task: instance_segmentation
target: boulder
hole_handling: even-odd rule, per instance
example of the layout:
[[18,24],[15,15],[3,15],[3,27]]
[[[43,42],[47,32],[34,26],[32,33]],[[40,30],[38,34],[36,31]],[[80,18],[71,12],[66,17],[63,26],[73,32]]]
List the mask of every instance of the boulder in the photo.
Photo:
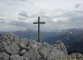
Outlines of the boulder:
[[26,48],[26,47],[28,44],[28,39],[24,38],[22,39],[20,39],[20,45],[22,48]]
[[70,56],[72,57],[70,58],[76,58],[77,53],[76,55],[76,53],[72,53]]
[[32,46],[31,45],[35,44],[35,41],[31,40],[29,40],[28,45],[28,46]]
[[10,60],[28,60],[28,58],[25,58],[16,54],[14,54],[10,56]]
[[28,58],[30,60],[30,59],[33,60],[39,60],[40,56],[38,51],[36,49],[32,48],[30,48],[27,53],[24,54],[23,57]]
[[51,49],[47,56],[47,60],[55,60],[57,58],[66,58],[64,52],[60,50],[58,50],[58,49],[54,47],[54,48]]
[[10,45],[14,42],[18,44],[19,44],[19,40],[20,38],[16,35],[12,33],[8,32],[7,32],[3,34],[0,38],[1,39],[3,44],[6,45]]
[[74,53],[70,54],[71,58],[79,58],[77,59],[83,58],[83,55],[80,53]]
[[45,42],[43,43],[42,44],[39,48],[38,50],[40,55],[42,59],[46,59],[48,54],[49,54],[49,52],[52,48],[52,46]]
[[83,58],[83,55],[81,53],[77,53],[76,59],[77,58]]
[[0,59],[4,58],[3,57],[2,53],[0,53]]
[[25,49],[23,49],[18,53],[21,55],[22,55],[27,52]]
[[1,43],[0,44],[0,53],[3,49],[4,45]]
[[19,49],[18,45],[16,43],[12,43],[12,44],[8,46],[4,46],[4,51],[8,53],[9,54],[14,54],[18,53]]
[[59,40],[56,41],[54,46],[58,48],[56,49],[62,50],[60,51],[64,51],[65,55],[68,55],[67,50],[64,44]]
[[1,59],[4,60],[9,60],[9,55],[6,53],[4,52],[0,54],[3,56],[0,56]]

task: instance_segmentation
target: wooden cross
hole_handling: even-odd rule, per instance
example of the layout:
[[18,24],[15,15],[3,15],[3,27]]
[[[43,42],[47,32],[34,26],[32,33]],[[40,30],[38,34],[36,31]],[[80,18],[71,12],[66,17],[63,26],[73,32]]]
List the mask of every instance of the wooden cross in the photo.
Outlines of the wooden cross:
[[45,24],[45,22],[40,22],[40,17],[38,17],[38,22],[33,22],[33,24],[38,24],[38,42],[40,42],[40,24]]

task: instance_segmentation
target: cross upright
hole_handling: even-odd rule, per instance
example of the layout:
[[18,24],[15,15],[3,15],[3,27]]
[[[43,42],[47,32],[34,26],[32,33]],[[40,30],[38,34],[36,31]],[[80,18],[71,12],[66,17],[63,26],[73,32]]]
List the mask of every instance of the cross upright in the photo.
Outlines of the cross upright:
[[45,24],[45,22],[40,22],[40,17],[38,17],[38,22],[33,22],[33,24],[38,24],[38,42],[40,42],[40,24]]

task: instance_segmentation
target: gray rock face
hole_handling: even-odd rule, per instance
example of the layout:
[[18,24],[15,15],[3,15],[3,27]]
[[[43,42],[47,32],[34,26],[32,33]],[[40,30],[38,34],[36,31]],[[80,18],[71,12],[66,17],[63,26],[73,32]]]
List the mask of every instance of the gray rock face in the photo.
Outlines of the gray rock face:
[[28,39],[25,38],[20,40],[20,45],[22,48],[26,48],[26,47],[28,43]]
[[70,57],[68,58],[79,58],[77,59],[83,58],[83,55],[80,53],[73,53],[69,55]]
[[12,44],[8,46],[4,46],[4,50],[8,53],[10,54],[14,54],[18,53],[19,49],[18,45],[16,43],[12,43]]
[[68,54],[67,51],[67,50],[64,45],[60,40],[57,40],[55,44],[55,47],[59,48],[58,49],[62,51],[66,54]]
[[0,59],[3,60],[9,60],[9,55],[7,53],[3,52],[4,53],[0,53]]
[[25,58],[16,54],[10,56],[10,60],[28,60],[28,58]]
[[49,52],[48,56],[47,54],[47,60],[53,60],[57,58],[67,58],[64,56],[64,52],[59,50],[58,49],[54,50],[56,48],[54,48],[50,51],[52,52]]
[[2,53],[0,53],[0,59],[4,58],[3,57]]
[[83,55],[81,53],[77,53],[76,59],[77,58],[83,58]]
[[20,40],[19,41],[20,38],[16,35],[12,34],[14,33],[6,32],[8,33],[4,33],[0,38],[0,41],[5,45],[10,45],[14,42],[16,42],[18,45]]
[[33,60],[39,60],[40,56],[38,51],[33,48],[30,48],[27,53],[26,52],[23,56],[28,58],[30,60],[30,59]]
[[4,46],[2,45],[4,44],[0,43],[0,51],[2,51]]
[[7,33],[3,34],[0,38],[0,60],[55,60],[57,58],[83,58],[83,55],[79,53],[73,53],[69,55],[68,56],[67,50],[62,42],[58,40],[59,41],[55,41],[57,42],[53,45],[51,45],[45,42],[44,43],[38,42],[37,42],[34,40],[29,40],[25,38],[22,39],[15,35],[11,33]]
[[19,54],[22,55],[26,53],[27,51],[24,49],[20,51]]

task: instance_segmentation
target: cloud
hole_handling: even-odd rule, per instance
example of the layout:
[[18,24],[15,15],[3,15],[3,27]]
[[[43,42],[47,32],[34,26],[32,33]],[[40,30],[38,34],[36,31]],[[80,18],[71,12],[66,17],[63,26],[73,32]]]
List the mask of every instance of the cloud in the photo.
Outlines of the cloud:
[[[73,21],[77,21],[77,20],[83,20],[83,17],[82,16],[83,16],[83,11],[82,10],[73,10],[73,11],[72,10],[71,11],[65,11],[65,12],[63,12],[61,14],[58,15],[54,15],[53,18],[55,17],[55,20],[57,18],[58,20],[57,21],[60,19],[62,19],[61,21],[63,21],[64,22],[68,20],[68,21],[72,21],[73,22]],[[66,20],[65,20],[66,17]],[[52,14],[53,15],[53,14]],[[65,21],[64,20],[65,20]]]
[[[29,1],[27,0],[6,0],[6,3],[8,1]],[[0,0],[1,1],[5,1],[5,0]]]
[[1,20],[5,20],[6,19],[1,17],[0,20],[1,22]]
[[[83,11],[81,10],[68,10],[70,11],[66,10],[56,10],[58,11],[55,10],[53,11],[48,12],[50,13],[46,12],[37,12],[39,13],[28,15],[31,14],[27,12],[29,11],[21,11],[19,14],[18,21],[14,21],[8,24],[11,24],[9,25],[17,26],[23,28],[28,28],[26,27],[30,28],[34,28],[35,29],[36,28],[37,30],[37,24],[35,25],[34,26],[33,22],[37,22],[38,20],[38,14],[40,16],[40,20],[41,22],[45,22],[46,23],[41,25],[41,29],[48,28],[64,29],[69,28],[81,28],[79,27],[83,28],[82,26],[83,24],[82,20],[83,22],[83,16],[82,18],[83,14]],[[28,20],[27,21],[27,22],[24,21]],[[29,22],[30,21],[32,22]]]
[[5,23],[5,18],[4,17],[0,17],[0,23],[3,23],[1,24]]
[[27,18],[31,17],[31,13],[30,15],[27,11],[23,11],[19,13],[19,16],[22,16]]
[[[38,28],[36,23],[36,25],[33,24],[33,22],[37,22],[38,20],[38,16],[40,16],[40,20],[41,22],[45,22],[46,23],[41,25],[41,29],[44,28],[42,29],[47,28],[53,28],[60,29],[65,28],[82,27],[83,29],[83,12],[82,3],[78,3],[78,2],[82,2],[82,0],[78,1],[80,0],[76,0],[72,1],[73,0],[66,1],[64,0],[64,2],[61,0],[58,1],[58,0],[57,1],[53,0],[54,1],[48,0],[44,0],[40,1],[38,0],[34,1],[30,0],[0,0],[0,15],[2,15],[4,16],[0,18],[0,26],[5,26],[1,28],[3,28],[4,31],[7,27],[7,29],[23,29],[28,27],[29,28]],[[5,17],[7,18],[2,18]]]
[[29,1],[27,0],[15,0],[18,1]]
[[28,23],[20,21],[11,21],[7,23],[8,25],[15,26],[25,27],[29,24]]
[[26,18],[24,17],[18,17],[18,20],[26,20]]
[[81,10],[72,10],[74,11],[70,10],[71,11],[61,11],[63,12],[57,15],[56,13],[55,15],[56,11],[54,12],[55,11],[51,11],[53,12],[49,18],[49,16],[45,17],[42,18],[41,16],[41,20],[45,21],[47,23],[43,26],[41,27],[44,28],[52,28],[61,29],[74,28],[83,28],[83,11]]
[[76,5],[73,7],[78,8],[83,4],[80,3],[76,3],[78,4],[74,4]]

